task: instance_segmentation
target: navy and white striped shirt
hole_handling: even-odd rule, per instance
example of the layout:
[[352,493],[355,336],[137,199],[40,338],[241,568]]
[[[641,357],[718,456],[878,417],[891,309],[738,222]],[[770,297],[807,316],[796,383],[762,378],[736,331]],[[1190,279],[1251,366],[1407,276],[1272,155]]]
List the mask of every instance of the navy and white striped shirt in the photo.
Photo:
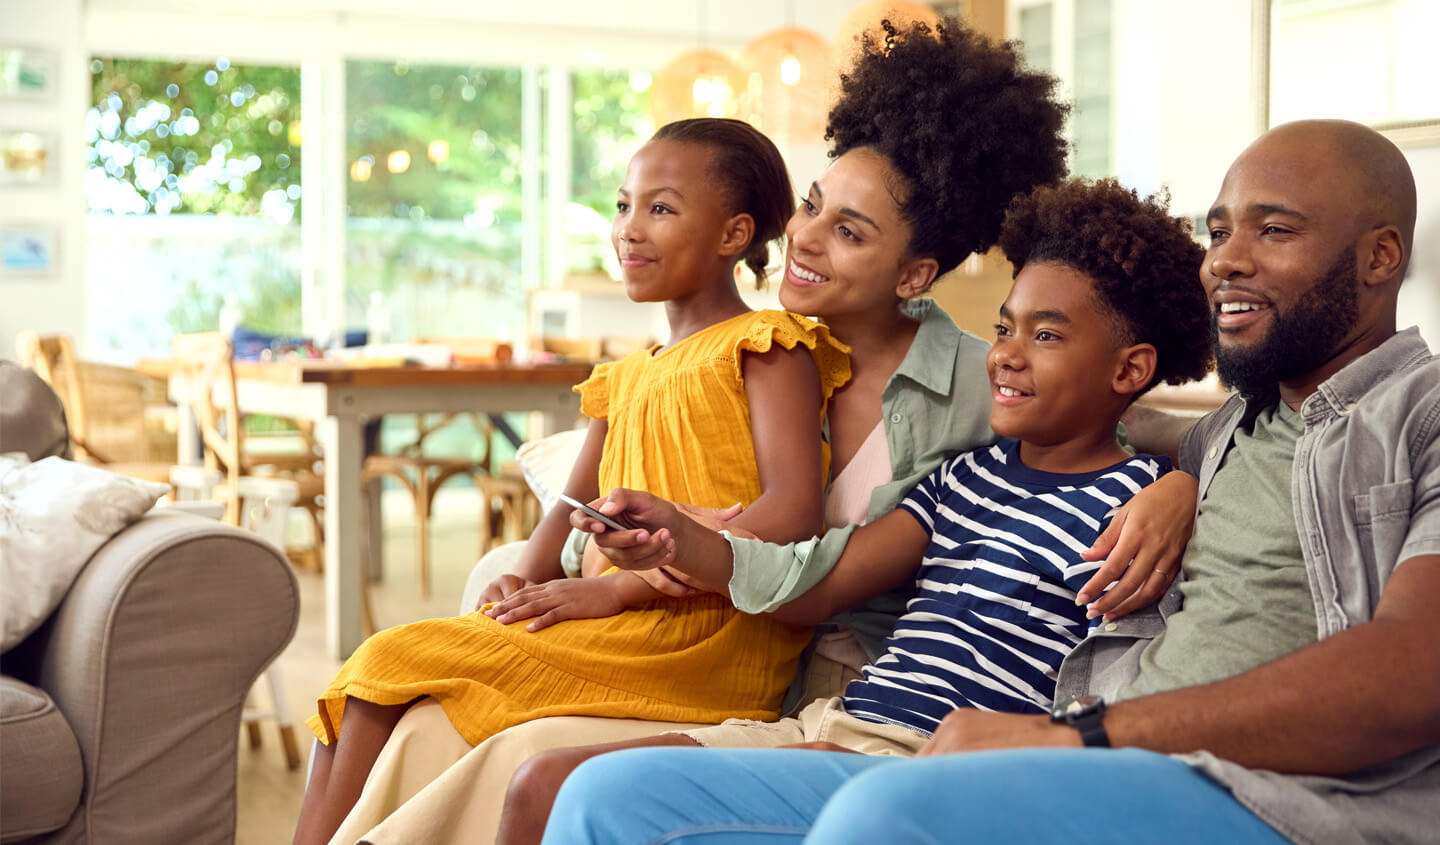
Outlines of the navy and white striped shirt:
[[1059,474],[1032,470],[1019,463],[1017,441],[1004,441],[948,459],[899,504],[931,532],[931,541],[916,576],[917,592],[886,643],[886,651],[846,688],[845,711],[868,720],[897,724],[931,735],[948,711],[962,707],[1017,713],[1049,712],[1060,662],[1087,634],[1086,608],[1075,604],[1076,593],[1101,564],[1082,561],[1079,554],[1093,543],[1114,511],[1140,490],[1170,469],[1169,459],[1143,454],[1093,473]]

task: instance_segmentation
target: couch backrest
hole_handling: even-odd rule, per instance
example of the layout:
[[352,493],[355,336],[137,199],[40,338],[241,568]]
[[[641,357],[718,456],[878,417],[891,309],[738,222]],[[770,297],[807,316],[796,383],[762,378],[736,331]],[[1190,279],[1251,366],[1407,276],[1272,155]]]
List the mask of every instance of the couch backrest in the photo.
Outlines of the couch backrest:
[[72,455],[64,408],[58,396],[36,373],[9,360],[0,360],[0,452],[24,452],[33,462],[52,455],[69,459]]

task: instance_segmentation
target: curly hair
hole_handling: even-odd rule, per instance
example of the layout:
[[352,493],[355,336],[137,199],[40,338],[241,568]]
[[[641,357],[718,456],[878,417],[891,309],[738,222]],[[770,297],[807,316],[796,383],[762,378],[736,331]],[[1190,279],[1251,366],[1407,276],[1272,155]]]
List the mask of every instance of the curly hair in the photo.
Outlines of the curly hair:
[[770,139],[744,121],[725,118],[691,118],[666,124],[656,131],[651,140],[664,140],[707,147],[713,152],[708,173],[728,196],[736,213],[750,214],[755,224],[754,234],[742,257],[756,277],[757,287],[764,286],[769,258],[769,243],[783,236],[788,221],[794,211],[795,196],[783,157]]
[[1210,304],[1198,276],[1205,251],[1193,238],[1189,220],[1170,216],[1168,192],[1142,198],[1113,179],[1092,180],[1076,179],[1016,197],[1008,210],[999,242],[1017,275],[1027,263],[1056,262],[1088,276],[1103,307],[1110,314],[1120,344],[1149,343],[1157,349],[1156,373],[1146,390],[1161,382],[1176,384],[1203,377],[1211,366]]
[[1052,99],[1056,81],[1048,74],[1024,69],[1013,42],[997,44],[950,18],[933,28],[920,22],[903,31],[885,19],[883,41],[867,31],[853,68],[841,76],[840,98],[829,113],[825,139],[832,142],[832,159],[856,148],[870,148],[883,156],[905,184],[888,187],[912,233],[911,253],[936,257],[940,274],[951,270],[972,253],[986,251],[996,242],[1006,206],[1016,194],[1059,181],[1066,173],[1066,145],[1060,133],[1069,108]]

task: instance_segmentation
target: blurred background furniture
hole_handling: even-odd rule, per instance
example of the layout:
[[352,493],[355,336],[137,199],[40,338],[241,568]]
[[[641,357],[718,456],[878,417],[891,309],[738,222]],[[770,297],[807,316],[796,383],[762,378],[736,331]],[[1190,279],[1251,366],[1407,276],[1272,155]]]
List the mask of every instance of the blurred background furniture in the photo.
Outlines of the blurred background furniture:
[[[193,385],[184,400],[198,433],[204,468],[218,479],[212,489],[212,496],[226,505],[224,522],[238,526],[242,524],[242,479],[257,476],[286,479],[293,487],[292,501],[308,513],[312,525],[314,560],[323,560],[323,526],[321,517],[323,480],[316,470],[317,454],[307,425],[302,431],[300,451],[257,451],[248,449],[244,421],[238,398],[233,347],[222,334],[210,332],[178,335],[172,341],[175,373]],[[285,545],[283,529],[276,539],[282,549]],[[192,476],[181,473],[180,478],[195,480]]]
[[[417,415],[415,440],[402,447],[398,454],[369,455],[365,458],[362,478],[365,485],[377,485],[382,478],[393,478],[409,492],[414,505],[416,563],[421,597],[430,595],[429,560],[429,523],[435,495],[446,481],[458,477],[467,477],[481,493],[481,554],[487,551],[494,533],[491,526],[494,519],[491,502],[497,497],[507,501],[503,506],[505,514],[515,514],[511,518],[516,534],[520,533],[518,513],[520,502],[509,503],[507,498],[526,494],[524,484],[493,476],[491,456],[493,432],[488,421],[479,414]],[[458,420],[466,421],[475,428],[481,453],[473,458],[432,456],[425,454],[426,440],[433,434]],[[377,562],[380,556],[377,549],[371,548],[371,560]],[[371,576],[376,576],[378,567],[372,565]]]
[[[570,387],[589,376],[590,363],[540,364],[499,364],[488,366],[399,366],[325,360],[288,360],[234,363],[239,408],[247,413],[265,413],[314,421],[324,457],[326,618],[327,652],[336,658],[346,658],[365,636],[364,608],[365,549],[378,547],[379,519],[365,520],[366,498],[362,482],[364,447],[363,426],[368,419],[388,414],[470,412],[484,414],[537,412],[539,424],[534,436],[574,426],[580,403]],[[193,452],[185,447],[186,437],[194,438],[190,395],[192,376],[177,371],[170,378],[170,394],[179,404],[182,463]],[[369,524],[369,531],[357,531],[355,527]]]
[[70,337],[64,334],[42,335],[28,331],[20,333],[16,340],[17,362],[34,370],[59,395],[65,407],[75,458],[127,476],[168,483],[170,468],[176,462],[176,440],[174,414],[167,404],[163,381],[123,367],[80,361]]
[[[92,556],[53,615],[0,661],[0,816],[4,821],[0,842],[229,842],[236,828],[237,735],[248,690],[294,635],[299,613],[298,585],[281,553],[257,535],[195,515],[156,509],[114,536]],[[0,430],[0,452],[13,448]]]

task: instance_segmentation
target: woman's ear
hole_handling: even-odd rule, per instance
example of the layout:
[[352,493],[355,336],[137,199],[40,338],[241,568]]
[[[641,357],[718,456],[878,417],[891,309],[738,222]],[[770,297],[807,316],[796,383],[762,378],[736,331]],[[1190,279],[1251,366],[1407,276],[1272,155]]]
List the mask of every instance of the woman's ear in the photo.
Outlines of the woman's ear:
[[925,294],[933,283],[938,273],[938,262],[932,257],[912,258],[902,265],[900,276],[896,286],[896,295],[902,299],[911,299]]
[[728,257],[743,253],[749,246],[754,236],[755,224],[753,217],[747,213],[742,213],[732,217],[726,221],[722,234],[719,254]]
[[1157,361],[1157,353],[1155,347],[1148,343],[1141,343],[1119,349],[1119,363],[1115,377],[1112,383],[1112,389],[1119,395],[1134,395],[1144,390],[1154,377]]

